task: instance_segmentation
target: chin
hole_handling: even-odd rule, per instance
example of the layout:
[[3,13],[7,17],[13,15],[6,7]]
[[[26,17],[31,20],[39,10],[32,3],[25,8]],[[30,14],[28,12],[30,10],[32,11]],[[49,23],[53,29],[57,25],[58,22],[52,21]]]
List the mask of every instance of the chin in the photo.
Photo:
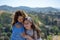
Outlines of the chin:
[[28,28],[27,30],[29,30]]
[[22,22],[24,21],[19,21]]

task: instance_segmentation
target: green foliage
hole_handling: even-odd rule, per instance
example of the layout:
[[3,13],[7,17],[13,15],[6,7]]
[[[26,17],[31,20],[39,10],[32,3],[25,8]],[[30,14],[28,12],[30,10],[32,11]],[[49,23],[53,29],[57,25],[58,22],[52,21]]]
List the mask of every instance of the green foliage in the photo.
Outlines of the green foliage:
[[59,29],[58,26],[54,26],[51,28],[54,34],[57,35],[59,33]]
[[52,40],[52,35],[48,35],[50,36],[47,36],[47,40]]
[[[11,25],[12,17],[11,19],[12,14],[8,12],[2,12],[0,15],[0,30],[1,34],[0,35],[3,35],[0,37],[4,36],[4,40],[7,39],[9,40],[9,38],[11,34]],[[3,40],[1,37],[0,40]]]
[[[39,25],[39,27],[40,27],[41,31],[44,33],[44,36],[45,38],[47,37],[47,40],[52,40],[52,34],[54,34],[54,35],[60,35],[60,30],[59,27],[56,25],[56,21],[53,21],[52,16],[51,15],[44,14],[40,12],[40,13],[32,12],[30,14],[28,14],[30,17],[32,17],[32,19],[34,20],[35,23],[37,24],[39,24],[39,21],[44,24],[43,25]],[[11,21],[12,19],[11,16],[12,14],[8,12],[3,12],[3,13],[1,13],[1,15],[0,15],[0,27],[2,29],[2,33],[4,36],[9,36],[10,37],[11,34],[11,30],[12,28],[11,28]],[[5,30],[4,27],[7,28],[8,32],[5,32]],[[48,25],[52,27],[47,28],[45,26]],[[53,18],[55,18],[55,16]],[[51,33],[50,35],[49,33]],[[51,19],[52,19],[52,20]],[[51,25],[52,25],[52,26]],[[48,34],[49,34],[49,35]]]
[[2,24],[0,24],[0,28],[2,28]]
[[11,22],[11,16],[10,18],[11,14],[7,12],[3,12],[0,16],[1,23],[3,23],[10,24]]

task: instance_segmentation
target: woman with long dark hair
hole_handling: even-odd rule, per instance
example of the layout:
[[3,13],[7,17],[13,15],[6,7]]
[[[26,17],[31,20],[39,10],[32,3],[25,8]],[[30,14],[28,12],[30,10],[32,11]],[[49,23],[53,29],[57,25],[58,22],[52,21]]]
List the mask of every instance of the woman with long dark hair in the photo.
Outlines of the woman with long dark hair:
[[22,33],[26,32],[25,31],[24,28],[23,21],[26,16],[24,11],[20,10],[21,11],[16,11],[14,17],[12,27],[12,31],[11,40],[24,40],[26,39],[22,37]]

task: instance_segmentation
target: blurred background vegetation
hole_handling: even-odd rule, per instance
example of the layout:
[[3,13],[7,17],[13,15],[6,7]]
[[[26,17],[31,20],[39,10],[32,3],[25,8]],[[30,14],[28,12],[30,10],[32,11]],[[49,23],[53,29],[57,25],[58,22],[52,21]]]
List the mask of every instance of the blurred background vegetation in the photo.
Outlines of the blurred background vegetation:
[[[40,26],[41,32],[41,37],[44,39],[48,40],[52,40],[52,37],[55,35],[60,35],[60,27],[59,23],[60,25],[59,21],[60,19],[59,18],[60,16],[58,14],[57,16],[55,12],[54,16],[53,14],[47,14],[40,12],[39,13],[33,12],[28,12],[30,13],[26,13],[30,16],[30,18],[31,16],[34,21],[38,26],[39,28]],[[10,37],[12,32],[11,30],[12,30],[11,24],[12,20],[12,14],[13,16],[12,12],[11,12],[4,11],[0,12],[0,40],[4,40],[2,39],[7,40],[9,40]]]

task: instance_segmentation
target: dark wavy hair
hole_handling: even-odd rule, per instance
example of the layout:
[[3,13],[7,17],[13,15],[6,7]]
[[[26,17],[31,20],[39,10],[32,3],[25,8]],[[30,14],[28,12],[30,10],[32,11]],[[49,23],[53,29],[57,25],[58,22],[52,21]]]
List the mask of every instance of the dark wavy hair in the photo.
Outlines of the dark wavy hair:
[[24,19],[26,17],[25,12],[23,10],[20,10],[16,11],[14,16],[12,25],[13,25],[19,21],[17,20],[19,16],[22,16]]

